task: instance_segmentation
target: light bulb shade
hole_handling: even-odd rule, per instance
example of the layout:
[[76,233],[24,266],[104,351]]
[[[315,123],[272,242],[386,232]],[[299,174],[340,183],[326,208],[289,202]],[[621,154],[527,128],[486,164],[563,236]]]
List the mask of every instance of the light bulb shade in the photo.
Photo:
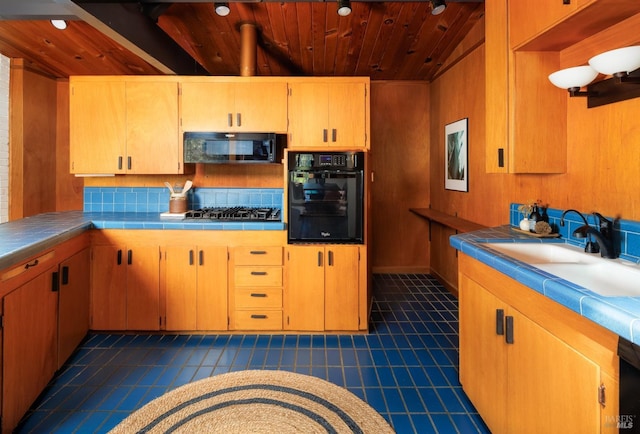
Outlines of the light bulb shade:
[[442,13],[446,8],[446,4],[445,0],[431,0],[432,11],[432,15],[438,15]]
[[640,46],[630,46],[605,52],[591,58],[589,62],[592,68],[601,73],[607,75],[613,75],[617,73],[628,73],[640,68]]
[[584,87],[593,81],[598,76],[598,71],[594,70],[591,66],[585,65],[587,66],[581,66],[568,68],[554,72],[548,77],[552,84],[562,89],[571,89]]
[[67,24],[65,20],[55,19],[53,19],[49,21],[51,22],[51,23],[56,29],[63,30],[67,28]]
[[337,11],[338,15],[343,16],[348,16],[351,12],[350,0],[338,0],[338,7]]
[[230,14],[230,9],[228,3],[215,3],[214,6],[215,11],[217,15],[224,17]]

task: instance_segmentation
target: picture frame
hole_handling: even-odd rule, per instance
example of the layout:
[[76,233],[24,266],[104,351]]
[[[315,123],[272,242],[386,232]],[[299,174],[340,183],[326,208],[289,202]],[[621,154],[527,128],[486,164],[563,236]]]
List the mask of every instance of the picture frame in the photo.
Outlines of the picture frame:
[[468,118],[464,118],[448,124],[445,127],[445,189],[464,192],[468,192]]

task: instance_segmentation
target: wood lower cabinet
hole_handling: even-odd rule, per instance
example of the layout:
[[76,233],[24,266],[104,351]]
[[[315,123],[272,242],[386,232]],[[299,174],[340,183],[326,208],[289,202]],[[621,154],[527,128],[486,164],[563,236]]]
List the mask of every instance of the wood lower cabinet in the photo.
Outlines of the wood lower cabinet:
[[[523,432],[537,433],[600,432],[606,415],[617,414],[617,375],[616,336],[552,301],[461,253],[460,257],[459,298],[460,332],[460,380],[464,390],[493,433]],[[599,401],[601,387],[605,387],[607,399],[603,406]]]
[[159,296],[159,272],[160,254],[158,245],[112,245],[93,245],[91,259],[91,329],[98,330],[160,330]]
[[89,328],[90,314],[89,310],[90,302],[90,250],[88,247],[60,263],[59,270],[60,275],[58,337],[58,363],[57,367],[59,370],[75,350],[87,334]]
[[43,269],[42,273],[4,297],[3,323],[3,355],[2,432],[10,432],[17,424],[53,376],[57,368],[57,313],[58,295],[52,283],[57,277],[57,265]]
[[186,331],[192,330],[205,331],[216,331],[227,330],[228,317],[227,310],[227,265],[228,261],[227,246],[166,246],[164,250],[165,284],[165,330]]
[[293,149],[315,147],[356,148],[369,148],[369,118],[368,79],[355,79],[350,81],[331,80],[303,82],[293,81],[289,83],[289,139],[288,148]]
[[239,246],[231,248],[229,298],[230,330],[282,330],[283,326],[282,301],[283,273],[283,246]]
[[89,236],[81,235],[34,256],[6,270],[0,270],[0,313],[3,317],[0,338],[0,374],[1,405],[0,432],[12,431],[51,379],[55,372],[74,350],[79,342],[86,336],[88,324],[88,254]]
[[360,247],[353,245],[289,245],[286,252],[287,264],[286,306],[285,313],[285,329],[308,331],[354,331],[359,329],[360,277]]

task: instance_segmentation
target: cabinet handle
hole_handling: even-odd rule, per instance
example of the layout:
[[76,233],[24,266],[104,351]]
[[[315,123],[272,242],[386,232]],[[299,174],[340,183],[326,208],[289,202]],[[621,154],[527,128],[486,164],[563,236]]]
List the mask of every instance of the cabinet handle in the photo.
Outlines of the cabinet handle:
[[268,275],[267,274],[267,272],[265,271],[251,271],[251,275],[260,276]]
[[63,266],[62,268],[62,272],[61,281],[62,285],[67,285],[69,282],[69,267],[67,266]]
[[199,255],[198,262],[199,260],[199,265],[202,266],[204,262],[204,254],[203,250],[199,250]]
[[132,159],[129,155],[129,157],[127,157],[127,169],[130,170],[131,170],[132,166]]
[[514,320],[513,316],[506,316],[506,333],[505,340],[507,344],[513,344],[514,342]]
[[496,334],[499,335],[504,335],[504,310],[502,309],[496,309]]
[[194,254],[193,250],[190,250],[189,253],[189,265],[193,265],[194,263]]
[[237,124],[236,126],[240,127],[241,125],[241,113],[237,113],[236,120],[237,120]]
[[328,140],[328,131],[327,129],[323,129],[323,142],[327,142]]
[[318,259],[317,263],[318,267],[321,267],[322,265],[322,261],[323,257],[321,256],[323,256],[322,252],[318,252]]
[[59,290],[59,276],[58,272],[53,272],[52,275],[52,284],[51,291],[54,292],[58,292]]
[[332,141],[335,142],[337,141],[337,131],[334,127],[334,129],[332,129]]
[[251,317],[253,319],[267,319],[267,315],[263,314],[252,314]]
[[261,251],[255,250],[250,251],[250,254],[253,255],[263,255],[267,253],[266,251],[260,250]]
[[498,151],[498,167],[504,168],[504,148],[499,148]]
[[563,0],[563,5],[569,5],[571,4],[571,0]]
[[231,127],[233,123],[233,118],[232,113],[228,113],[228,126],[230,126]]
[[118,158],[118,170],[122,170],[123,158],[124,157],[120,156]]
[[333,266],[333,253],[330,249],[328,252],[328,266]]
[[39,262],[38,259],[35,259],[33,262],[25,264],[24,268],[27,269],[31,268],[32,267],[37,266]]
[[267,297],[267,294],[263,293],[251,293],[250,296],[253,297],[258,297],[262,298]]
[[117,252],[117,265],[121,265],[122,263],[122,251],[120,248]]
[[127,253],[127,264],[130,265],[132,264],[132,250],[128,250]]

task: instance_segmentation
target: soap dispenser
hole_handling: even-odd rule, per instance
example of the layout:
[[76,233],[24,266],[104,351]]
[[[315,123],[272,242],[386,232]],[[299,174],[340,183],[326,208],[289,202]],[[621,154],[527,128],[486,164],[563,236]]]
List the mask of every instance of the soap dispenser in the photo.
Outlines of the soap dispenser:
[[529,217],[530,225],[530,229],[531,231],[535,231],[535,227],[537,222],[541,220],[541,216],[538,210],[538,205],[534,202],[532,211]]

